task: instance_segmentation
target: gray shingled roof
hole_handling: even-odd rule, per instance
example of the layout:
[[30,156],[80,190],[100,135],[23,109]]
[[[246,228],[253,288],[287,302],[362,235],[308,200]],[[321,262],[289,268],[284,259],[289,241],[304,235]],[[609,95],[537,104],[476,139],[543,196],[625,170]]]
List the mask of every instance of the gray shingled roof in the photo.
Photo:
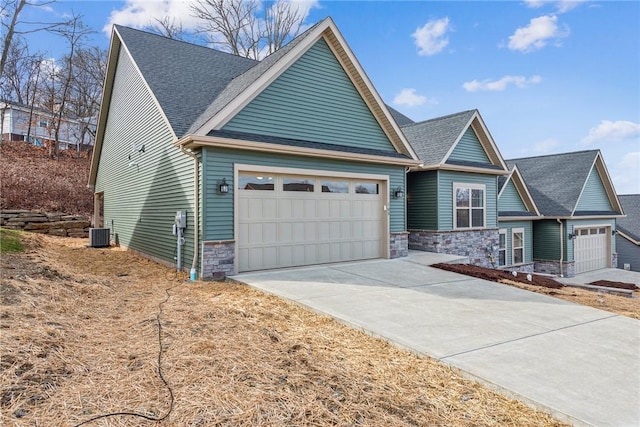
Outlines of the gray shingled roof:
[[426,165],[434,165],[441,164],[452,146],[464,130],[472,117],[477,110],[470,110],[417,123],[404,125],[400,125],[403,132],[416,153],[420,159]]
[[154,94],[177,136],[182,138],[194,122],[223,91],[233,79],[256,65],[258,61],[168,38],[154,34],[117,25],[116,28],[126,46]]
[[618,195],[618,198],[622,206],[624,212],[627,216],[624,218],[620,218],[616,219],[616,224],[617,228],[635,240],[640,242],[640,194],[634,194],[630,195]]
[[389,112],[398,125],[399,126],[403,126],[416,123],[413,120],[391,107],[387,104],[386,106]]
[[534,201],[543,216],[569,216],[573,213],[584,185],[588,177],[599,150],[584,151],[525,158],[505,160],[510,170],[517,165]]

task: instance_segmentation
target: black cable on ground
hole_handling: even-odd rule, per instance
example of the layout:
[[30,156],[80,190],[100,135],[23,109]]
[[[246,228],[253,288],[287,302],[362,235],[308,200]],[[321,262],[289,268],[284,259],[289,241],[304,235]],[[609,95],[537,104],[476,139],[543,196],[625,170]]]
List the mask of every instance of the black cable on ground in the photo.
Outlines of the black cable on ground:
[[161,417],[153,417],[135,412],[129,412],[125,411],[108,413],[96,416],[80,423],[75,425],[74,427],[79,427],[97,420],[117,416],[130,416],[142,418],[151,421],[155,421],[157,422],[165,420],[170,415],[173,410],[175,401],[172,388],[164,377],[162,371],[162,353],[163,349],[162,340],[162,324],[160,319],[163,312],[162,306],[168,301],[171,295],[168,292],[178,285],[174,285],[164,290],[167,296],[159,305],[159,309],[156,318],[158,329],[158,339],[159,349],[157,362],[158,366],[158,375],[168,390],[170,397],[170,406],[168,412]]

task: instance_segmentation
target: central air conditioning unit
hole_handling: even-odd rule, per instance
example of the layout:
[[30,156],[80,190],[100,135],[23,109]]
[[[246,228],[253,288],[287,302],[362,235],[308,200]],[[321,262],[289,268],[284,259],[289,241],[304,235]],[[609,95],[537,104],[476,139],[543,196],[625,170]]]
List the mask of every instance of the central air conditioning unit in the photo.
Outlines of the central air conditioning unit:
[[89,247],[96,248],[110,247],[110,228],[89,228]]

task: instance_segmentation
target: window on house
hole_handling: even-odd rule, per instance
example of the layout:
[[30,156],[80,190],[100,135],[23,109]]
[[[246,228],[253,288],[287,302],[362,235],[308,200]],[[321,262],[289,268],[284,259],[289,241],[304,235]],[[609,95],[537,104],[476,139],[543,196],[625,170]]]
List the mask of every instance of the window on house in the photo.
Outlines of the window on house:
[[283,180],[283,191],[308,192],[314,192],[314,179],[291,177],[284,177]]
[[45,128],[49,126],[49,125],[48,121],[44,120],[43,120],[39,121],[39,122],[38,126],[41,127]]
[[454,224],[455,228],[480,228],[485,227],[485,185],[471,184],[460,184],[454,183]]
[[501,266],[505,266],[506,264],[506,229],[500,229],[499,232],[499,236],[498,259],[498,265]]
[[341,181],[325,180],[321,182],[322,188],[322,192],[329,193],[349,193],[349,181]]
[[260,175],[249,173],[240,173],[238,181],[238,189],[243,190],[274,191],[274,177]]
[[524,262],[524,229],[512,229],[512,258],[513,264],[519,264]]
[[355,193],[358,194],[379,194],[379,189],[378,184],[374,183],[360,182],[359,183],[355,183]]

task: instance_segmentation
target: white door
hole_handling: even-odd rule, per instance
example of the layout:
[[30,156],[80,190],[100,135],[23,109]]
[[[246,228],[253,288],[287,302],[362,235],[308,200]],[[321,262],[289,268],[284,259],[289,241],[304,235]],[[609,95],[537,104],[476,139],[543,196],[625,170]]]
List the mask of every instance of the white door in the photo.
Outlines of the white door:
[[238,271],[247,271],[376,258],[383,257],[386,231],[386,213],[384,207],[383,182],[365,179],[295,175],[278,175],[260,172],[241,172],[236,183],[238,226]]
[[594,227],[588,228],[573,229],[577,236],[574,241],[574,250],[575,268],[577,274],[609,267],[609,246],[610,236],[609,227]]

